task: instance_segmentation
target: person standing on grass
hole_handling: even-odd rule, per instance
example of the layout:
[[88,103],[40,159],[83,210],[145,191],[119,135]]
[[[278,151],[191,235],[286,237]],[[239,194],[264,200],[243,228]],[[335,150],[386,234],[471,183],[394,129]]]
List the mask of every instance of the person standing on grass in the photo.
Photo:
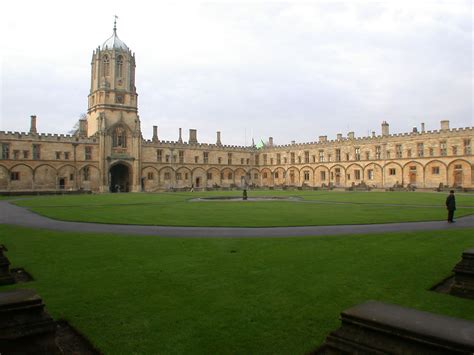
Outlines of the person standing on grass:
[[454,223],[453,216],[454,218],[454,212],[456,209],[456,205],[454,193],[454,190],[451,190],[446,200],[446,205],[448,212],[448,223]]

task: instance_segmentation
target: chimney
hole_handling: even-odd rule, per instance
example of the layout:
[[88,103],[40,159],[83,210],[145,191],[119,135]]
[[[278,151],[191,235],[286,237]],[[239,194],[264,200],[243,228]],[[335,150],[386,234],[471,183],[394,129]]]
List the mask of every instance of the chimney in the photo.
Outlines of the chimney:
[[189,139],[188,143],[191,144],[196,144],[198,143],[197,138],[197,130],[195,129],[189,129]]
[[327,140],[327,136],[319,136],[319,142],[326,142]]
[[215,132],[217,133],[217,136],[216,145],[220,146],[222,145],[221,140],[221,132],[219,131]]
[[376,132],[374,131],[372,131],[372,137],[375,138],[376,136]]
[[87,136],[87,119],[80,119],[79,122],[79,135],[82,136]]
[[421,123],[421,132],[424,133],[425,131],[425,123]]
[[449,120],[443,120],[439,123],[441,123],[441,130],[449,130]]
[[30,129],[30,133],[36,134],[37,132],[36,124],[36,120],[37,116],[35,115],[31,115],[30,118],[31,118]]
[[389,124],[385,121],[383,121],[382,124],[382,136],[388,136],[389,134]]
[[273,146],[273,137],[269,137],[269,146]]
[[337,136],[337,140],[342,140],[342,133],[338,133]]
[[352,131],[348,133],[348,138],[350,139],[354,139],[354,131],[353,133]]
[[179,134],[178,143],[183,143],[182,138],[182,128],[179,128]]
[[152,140],[153,142],[157,142],[159,141],[158,136],[158,128],[155,124],[153,127],[153,136]]

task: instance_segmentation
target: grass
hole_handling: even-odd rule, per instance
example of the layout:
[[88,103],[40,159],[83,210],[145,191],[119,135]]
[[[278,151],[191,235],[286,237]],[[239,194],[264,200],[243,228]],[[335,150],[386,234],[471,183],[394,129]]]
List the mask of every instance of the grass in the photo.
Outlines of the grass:
[[184,239],[56,232],[0,225],[1,241],[10,249],[6,254],[14,267],[23,266],[37,281],[13,287],[34,288],[41,295],[54,318],[66,318],[106,354],[196,353],[243,354],[303,354],[318,346],[329,332],[339,326],[338,315],[344,309],[370,299],[382,301],[447,315],[474,320],[474,302],[426,290],[448,275],[463,251],[474,244],[474,229],[348,236],[253,239],[244,238]]
[[[182,226],[240,226],[255,227],[354,224],[381,223],[416,221],[443,220],[447,217],[444,205],[446,194],[435,193],[407,192],[332,192],[310,191],[251,191],[249,196],[299,196],[303,201],[261,201],[257,202],[247,201],[221,201],[189,202],[191,198],[218,196],[241,196],[241,191],[223,192],[138,194],[114,194],[36,197],[31,199],[17,200],[17,204],[28,208],[40,214],[59,220],[105,223]],[[457,217],[474,213],[474,194],[457,194]]]

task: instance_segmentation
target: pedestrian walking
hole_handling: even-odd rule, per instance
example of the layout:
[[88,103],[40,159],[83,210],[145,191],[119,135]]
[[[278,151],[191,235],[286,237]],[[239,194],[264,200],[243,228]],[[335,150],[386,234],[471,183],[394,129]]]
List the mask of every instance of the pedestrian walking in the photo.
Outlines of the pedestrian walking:
[[453,216],[454,218],[454,212],[456,209],[456,203],[455,201],[454,190],[451,190],[446,200],[446,207],[448,211],[448,220],[447,218],[448,223],[454,223]]

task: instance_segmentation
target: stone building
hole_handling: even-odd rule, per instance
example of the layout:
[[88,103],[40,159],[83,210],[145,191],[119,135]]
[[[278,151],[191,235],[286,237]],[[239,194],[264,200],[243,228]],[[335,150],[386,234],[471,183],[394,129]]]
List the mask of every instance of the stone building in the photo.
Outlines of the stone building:
[[319,187],[324,186],[347,187],[361,184],[381,188],[410,185],[419,188],[436,188],[440,186],[474,188],[474,169],[472,149],[474,127],[450,129],[448,120],[442,122],[439,130],[425,131],[424,126],[409,133],[390,134],[388,123],[382,122],[381,134],[372,133],[370,137],[356,137],[352,131],[344,138],[341,133],[333,140],[321,135],[317,142],[274,146],[272,137],[263,148],[223,145],[218,131],[215,144],[199,143],[196,130],[190,128],[188,140],[184,141],[180,128],[178,141],[161,141],[158,136],[158,129],[154,125],[152,140],[142,138],[135,83],[135,55],[118,37],[115,25],[112,36],[93,52],[91,67],[91,85],[86,119],[81,119],[79,128],[74,135],[41,134],[36,131],[37,117],[31,116],[30,132],[0,132],[0,191],[29,191],[90,190],[99,192],[118,191],[156,191],[183,188],[242,187],[246,185],[265,187]]

